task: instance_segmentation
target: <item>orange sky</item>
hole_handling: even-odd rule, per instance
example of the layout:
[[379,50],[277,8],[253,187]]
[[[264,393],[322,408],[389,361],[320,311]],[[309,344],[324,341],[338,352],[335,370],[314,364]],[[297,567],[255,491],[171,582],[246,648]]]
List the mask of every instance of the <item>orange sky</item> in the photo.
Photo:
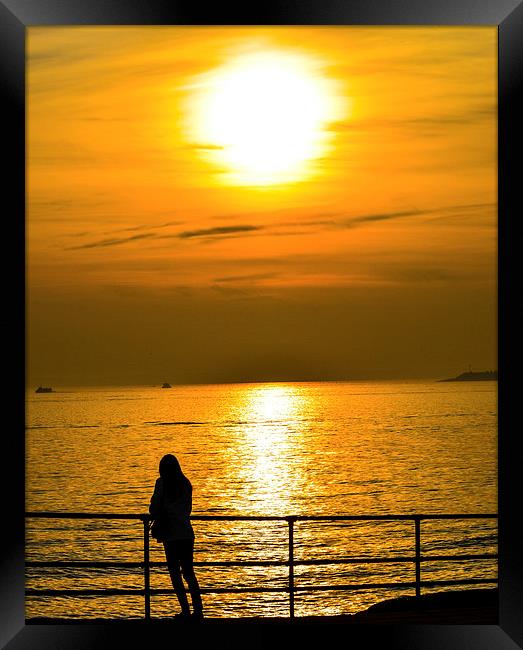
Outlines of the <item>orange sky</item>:
[[[27,106],[27,233],[29,382],[61,384],[140,383],[282,379],[425,377],[496,366],[496,199],[497,28],[295,27],[260,28],[168,27],[40,27],[28,29]],[[249,61],[272,60],[267,91],[248,84],[255,75]],[[231,78],[232,93],[212,132],[208,108],[215,96],[219,104]],[[247,152],[248,164],[260,165],[255,148],[261,148],[270,171],[262,174],[230,161]],[[311,137],[307,158],[290,169],[271,171],[299,153]],[[304,75],[296,85],[284,72],[296,65]],[[273,92],[270,82],[282,73],[282,82]],[[230,76],[243,64],[244,77]]]

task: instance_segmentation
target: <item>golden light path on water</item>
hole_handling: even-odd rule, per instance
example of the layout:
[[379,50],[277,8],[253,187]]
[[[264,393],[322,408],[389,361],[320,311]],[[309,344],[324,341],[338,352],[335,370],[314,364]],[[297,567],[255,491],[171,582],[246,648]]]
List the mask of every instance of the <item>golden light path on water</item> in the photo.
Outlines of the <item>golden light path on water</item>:
[[[261,516],[468,512],[496,512],[496,393],[493,381],[478,385],[457,385],[420,382],[334,382],[177,386],[169,391],[154,387],[71,388],[48,395],[27,394],[27,509],[36,511],[145,513],[163,453],[176,453],[193,485],[193,515],[240,515]],[[26,559],[39,561],[92,560],[139,562],[143,556],[143,531],[138,521],[68,520],[33,520],[27,524]],[[294,549],[296,560],[409,555],[413,553],[414,533],[412,523],[324,522],[296,522]],[[286,561],[288,554],[288,527],[285,521],[194,521],[197,561]],[[297,565],[294,580],[299,587],[413,580],[413,565],[390,562],[386,564]],[[143,572],[139,569],[33,569],[27,569],[27,585],[32,588],[143,588]],[[27,599],[27,616],[142,617],[143,597],[123,597]],[[448,522],[423,523],[423,553],[451,553],[461,547],[471,553],[493,552],[496,544],[496,522],[476,522],[471,526]],[[204,594],[207,616],[287,616],[289,595],[284,592]],[[288,586],[287,566],[212,567],[198,567],[199,580],[204,588],[281,588]],[[352,592],[299,592],[296,597],[296,615],[352,613],[383,600],[412,590],[359,590]],[[423,575],[426,579],[479,578],[495,575],[495,562],[487,561],[424,564]],[[178,610],[174,596],[153,597],[152,616],[169,616]],[[153,589],[171,588],[165,568],[153,568],[150,582]],[[151,541],[151,560],[162,562],[162,546]]]
[[[248,422],[243,431],[244,443],[250,450],[251,462],[245,466],[243,479],[251,483],[256,493],[253,497],[253,503],[261,503],[270,504],[271,511],[288,512],[292,507],[292,492],[303,479],[301,464],[297,463],[289,464],[289,453],[291,448],[302,443],[300,431],[294,431],[292,424],[302,417],[305,399],[298,389],[287,385],[262,385],[253,387],[243,395],[239,407],[243,419]],[[266,512],[266,506],[262,505],[262,510]]]

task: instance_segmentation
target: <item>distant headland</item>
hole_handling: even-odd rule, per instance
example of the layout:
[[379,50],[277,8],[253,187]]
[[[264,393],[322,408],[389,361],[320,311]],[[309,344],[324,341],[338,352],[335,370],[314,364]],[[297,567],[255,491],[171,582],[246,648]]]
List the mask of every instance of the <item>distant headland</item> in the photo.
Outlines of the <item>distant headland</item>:
[[443,379],[437,381],[441,382],[469,381],[498,380],[498,371],[488,370],[490,371],[473,372],[471,371],[465,372],[453,378]]

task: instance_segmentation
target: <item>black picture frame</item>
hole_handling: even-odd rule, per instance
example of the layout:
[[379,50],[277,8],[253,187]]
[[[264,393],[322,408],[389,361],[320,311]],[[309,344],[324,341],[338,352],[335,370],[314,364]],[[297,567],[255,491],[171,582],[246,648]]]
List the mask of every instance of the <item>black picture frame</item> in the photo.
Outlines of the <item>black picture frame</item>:
[[518,0],[288,0],[260,2],[256,4],[218,3],[207,6],[173,0],[0,0],[0,69],[4,114],[3,146],[4,160],[4,246],[14,256],[4,254],[4,287],[12,293],[4,298],[4,359],[9,361],[4,369],[6,404],[5,413],[14,414],[14,425],[4,425],[3,517],[2,552],[0,560],[2,618],[0,644],[10,650],[30,648],[52,648],[171,647],[181,640],[177,631],[167,624],[102,625],[82,623],[71,625],[25,625],[24,607],[25,451],[25,376],[20,363],[25,354],[25,112],[25,30],[32,25],[148,25],[153,24],[202,25],[497,25],[499,38],[498,281],[499,420],[498,432],[499,572],[500,611],[498,625],[413,625],[391,626],[352,625],[348,627],[317,624],[303,625],[267,624],[205,625],[192,629],[190,643],[195,646],[258,648],[286,644],[313,646],[328,642],[355,647],[498,650],[523,647],[521,558],[518,524],[522,488],[521,479],[522,456],[515,414],[519,348],[515,335],[513,303],[518,301],[516,240],[512,227],[519,217],[516,207],[520,198],[521,142],[518,121],[523,114],[520,88],[523,68],[523,4]]

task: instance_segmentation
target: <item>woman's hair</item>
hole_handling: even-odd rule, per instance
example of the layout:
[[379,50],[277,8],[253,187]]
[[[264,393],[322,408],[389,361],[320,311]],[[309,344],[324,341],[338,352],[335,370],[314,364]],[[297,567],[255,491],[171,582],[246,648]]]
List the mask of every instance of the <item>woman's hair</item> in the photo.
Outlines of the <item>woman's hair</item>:
[[172,496],[179,494],[184,488],[192,490],[191,483],[183,473],[179,462],[175,456],[171,454],[167,454],[160,459],[159,468],[159,472],[162,479],[163,479],[165,492]]

